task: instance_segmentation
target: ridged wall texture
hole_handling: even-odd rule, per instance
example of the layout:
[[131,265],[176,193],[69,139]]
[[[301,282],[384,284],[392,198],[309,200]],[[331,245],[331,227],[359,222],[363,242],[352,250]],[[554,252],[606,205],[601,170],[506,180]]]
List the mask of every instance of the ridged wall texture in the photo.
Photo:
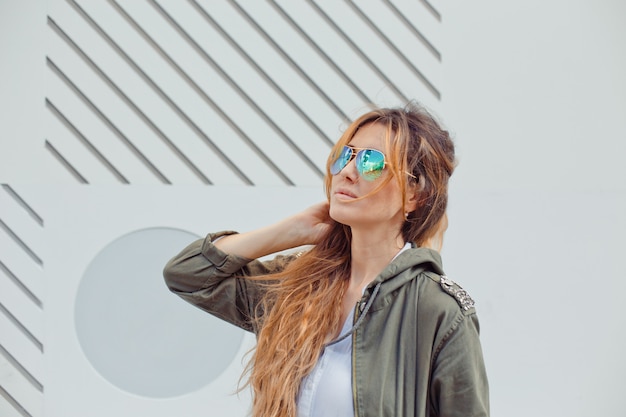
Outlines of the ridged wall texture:
[[[43,146],[49,159],[66,173],[66,184],[131,185],[321,186],[328,152],[347,124],[371,105],[396,106],[414,99],[437,111],[442,95],[441,13],[427,1],[387,0],[345,1],[124,0],[72,1],[48,0],[45,97],[46,122]],[[42,244],[46,215],[45,207],[35,207],[22,196],[18,185],[4,184],[0,190],[0,415],[44,416],[45,372],[43,367],[46,257]]]

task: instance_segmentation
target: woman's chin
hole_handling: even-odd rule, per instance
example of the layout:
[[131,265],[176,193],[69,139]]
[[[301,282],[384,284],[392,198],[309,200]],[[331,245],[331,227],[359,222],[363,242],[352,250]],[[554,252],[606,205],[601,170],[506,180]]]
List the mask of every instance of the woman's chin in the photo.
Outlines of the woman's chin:
[[354,218],[354,213],[349,208],[342,206],[339,207],[336,205],[331,204],[329,211],[329,215],[333,220],[337,222],[345,225],[349,225]]

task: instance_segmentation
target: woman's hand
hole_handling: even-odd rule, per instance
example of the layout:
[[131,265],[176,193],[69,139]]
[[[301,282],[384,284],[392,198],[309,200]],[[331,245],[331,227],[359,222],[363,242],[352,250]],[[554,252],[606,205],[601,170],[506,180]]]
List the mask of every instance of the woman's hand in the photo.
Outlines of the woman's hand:
[[292,230],[295,233],[294,238],[294,242],[301,242],[293,245],[295,246],[317,244],[325,235],[328,231],[332,221],[329,215],[329,202],[322,202],[309,207],[301,212],[285,220],[291,224]]
[[271,225],[248,232],[226,236],[218,240],[215,245],[223,251],[252,259],[300,246],[318,243],[328,231],[332,221],[329,215],[329,205],[326,201],[314,205],[300,212]]

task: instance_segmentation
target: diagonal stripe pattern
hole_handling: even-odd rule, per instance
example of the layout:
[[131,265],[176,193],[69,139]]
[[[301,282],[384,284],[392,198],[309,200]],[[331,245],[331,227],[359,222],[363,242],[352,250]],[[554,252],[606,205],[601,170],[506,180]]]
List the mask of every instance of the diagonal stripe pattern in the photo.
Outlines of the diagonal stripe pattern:
[[89,184],[182,184],[319,186],[329,149],[349,121],[372,104],[397,106],[413,98],[436,110],[441,97],[439,33],[441,16],[431,3],[394,0],[347,1],[302,1],[272,0],[253,2],[230,0],[151,0],[135,1],[113,0],[53,0],[49,1],[46,104],[48,124],[44,146],[50,157],[67,170],[68,181]]
[[0,410],[9,409],[22,416],[41,416],[43,409],[43,304],[42,300],[44,291],[43,274],[44,261],[42,244],[44,220],[38,212],[22,198],[19,191],[4,183],[0,189],[0,279],[0,371]]

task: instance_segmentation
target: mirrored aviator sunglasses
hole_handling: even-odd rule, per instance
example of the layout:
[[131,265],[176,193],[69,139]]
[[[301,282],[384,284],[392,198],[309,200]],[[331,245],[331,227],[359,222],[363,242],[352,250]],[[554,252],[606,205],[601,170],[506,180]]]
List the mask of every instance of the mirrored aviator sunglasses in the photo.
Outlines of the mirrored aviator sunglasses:
[[[353,148],[349,146],[344,146],[336,160],[331,164],[330,169],[331,174],[336,175],[340,173],[351,160],[355,157],[355,165],[360,176],[367,181],[371,181],[375,180],[381,176],[386,163],[384,154],[380,151],[374,149],[364,148]],[[359,150],[356,153],[356,158],[355,156],[355,151]]]

